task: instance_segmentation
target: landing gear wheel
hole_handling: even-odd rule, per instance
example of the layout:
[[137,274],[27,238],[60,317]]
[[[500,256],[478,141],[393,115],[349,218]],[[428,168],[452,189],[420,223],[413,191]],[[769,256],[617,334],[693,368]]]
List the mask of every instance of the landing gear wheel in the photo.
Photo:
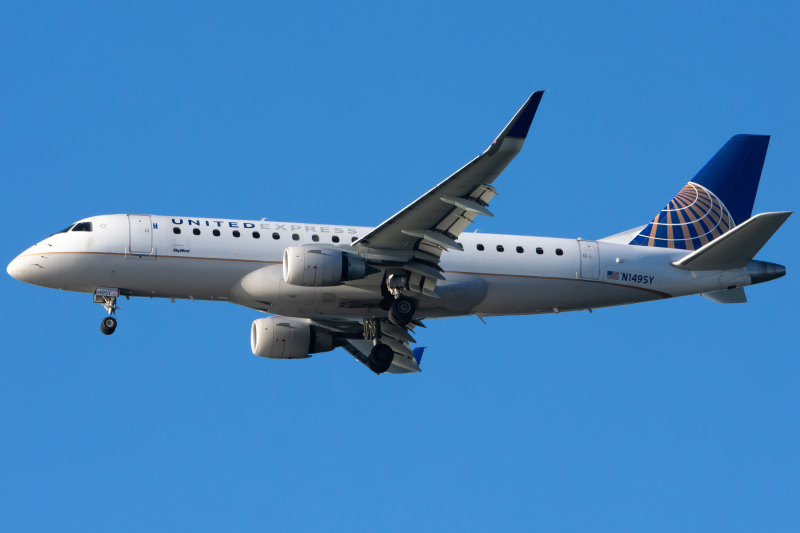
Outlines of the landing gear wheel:
[[101,324],[101,332],[106,335],[110,335],[113,334],[117,326],[117,320],[113,317],[109,316],[109,317],[104,318]]
[[399,327],[403,327],[411,321],[416,310],[416,305],[412,299],[404,296],[399,296],[394,302],[389,312],[389,320],[395,325]]
[[388,345],[380,343],[373,347],[370,353],[367,366],[374,372],[378,374],[386,372],[389,368],[394,358],[394,352]]

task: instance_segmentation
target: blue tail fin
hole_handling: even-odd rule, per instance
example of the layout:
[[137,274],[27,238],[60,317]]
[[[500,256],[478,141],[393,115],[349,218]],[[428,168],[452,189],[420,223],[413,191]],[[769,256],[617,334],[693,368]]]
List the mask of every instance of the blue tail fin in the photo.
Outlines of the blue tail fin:
[[682,190],[654,218],[629,244],[636,245],[695,250],[730,230],[736,225],[748,220],[751,215],[770,138],[769,136],[743,134],[732,137]]

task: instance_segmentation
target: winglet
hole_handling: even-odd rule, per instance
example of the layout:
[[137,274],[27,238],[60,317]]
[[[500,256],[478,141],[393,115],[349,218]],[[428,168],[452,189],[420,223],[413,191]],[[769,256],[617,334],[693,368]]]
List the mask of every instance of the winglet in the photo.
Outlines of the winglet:
[[525,140],[530,127],[543,95],[546,91],[543,90],[534,92],[506,126],[491,145],[484,153],[484,155],[492,155],[498,151],[504,140],[508,137]]
[[420,347],[418,348],[414,348],[413,351],[413,355],[416,362],[419,367],[421,360],[423,353],[426,348],[427,347]]

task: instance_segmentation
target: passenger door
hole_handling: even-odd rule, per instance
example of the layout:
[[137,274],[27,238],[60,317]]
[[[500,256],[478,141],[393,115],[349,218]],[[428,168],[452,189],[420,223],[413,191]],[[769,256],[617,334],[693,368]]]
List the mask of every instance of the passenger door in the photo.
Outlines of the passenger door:
[[595,280],[599,279],[600,269],[599,252],[597,243],[593,241],[584,241],[579,241],[581,258],[580,256],[580,264],[581,278]]
[[146,215],[128,215],[130,232],[130,241],[129,252],[132,254],[150,254],[152,251],[152,228],[150,216]]

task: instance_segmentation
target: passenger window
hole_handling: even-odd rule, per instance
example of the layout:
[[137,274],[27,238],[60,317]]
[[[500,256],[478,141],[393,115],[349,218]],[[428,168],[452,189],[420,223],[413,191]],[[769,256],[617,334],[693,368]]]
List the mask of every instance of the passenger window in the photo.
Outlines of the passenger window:
[[519,246],[516,247],[516,252],[522,254],[520,253],[524,253],[524,251],[523,247]]
[[237,230],[232,231],[233,237],[238,238],[240,237],[240,232]]
[[72,230],[74,232],[82,231],[89,232],[93,231],[92,230],[92,223],[90,222],[83,222],[81,223],[76,223]]
[[177,235],[180,234],[181,234],[181,229],[177,227],[173,227],[173,233]]
[[497,249],[498,252],[504,252],[504,248],[503,245],[497,245],[496,249]]
[[544,253],[542,248],[541,247],[537,247],[536,249],[536,253],[539,255],[542,255]]
[[260,233],[258,231],[254,231],[252,234],[253,238],[258,239],[260,238]]
[[332,236],[332,242],[337,243],[340,241],[339,237],[337,236]]
[[358,238],[359,237],[355,236],[351,238],[351,242],[355,242]]
[[319,236],[315,234],[313,235],[312,236],[312,241],[317,242],[319,242]]
[[221,235],[220,230],[216,229],[215,228],[212,232],[213,236],[218,237]]
[[484,251],[484,245],[480,244],[478,244],[476,248],[477,248],[478,251]]
[[556,255],[558,256],[562,256],[563,254],[563,250],[559,248],[560,249],[556,249]]
[[275,240],[279,240],[280,238],[280,234],[278,233],[274,233],[273,232],[272,237]]
[[201,233],[200,229],[196,228],[195,228],[192,230],[194,235],[200,235]]
[[298,234],[294,233],[296,234],[292,234],[292,239],[295,241],[299,241],[300,238]]

